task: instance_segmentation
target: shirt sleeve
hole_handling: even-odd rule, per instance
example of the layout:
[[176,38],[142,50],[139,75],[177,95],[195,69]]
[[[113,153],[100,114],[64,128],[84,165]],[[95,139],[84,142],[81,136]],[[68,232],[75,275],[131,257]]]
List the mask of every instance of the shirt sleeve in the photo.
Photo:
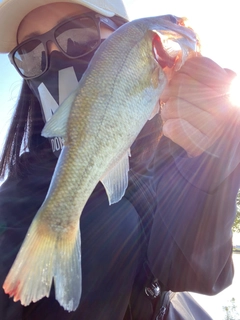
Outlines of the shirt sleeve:
[[185,151],[173,143],[169,141],[169,152],[172,154],[176,167],[181,175],[191,184],[199,189],[212,194],[218,187],[237,167],[240,161],[240,127],[239,123],[234,123],[228,127],[223,137],[217,141],[215,143],[211,148],[197,157],[190,158],[186,155]]
[[154,219],[148,249],[148,258],[154,274],[166,288],[175,291],[191,291],[211,295],[219,292],[231,284],[233,275],[232,252],[232,234],[231,229],[236,215],[236,198],[239,187],[240,174],[239,157],[238,128],[232,128],[225,136],[220,148],[217,143],[212,149],[196,158],[187,158],[183,150],[164,137],[160,141],[155,167],[155,184],[157,203],[157,208]]

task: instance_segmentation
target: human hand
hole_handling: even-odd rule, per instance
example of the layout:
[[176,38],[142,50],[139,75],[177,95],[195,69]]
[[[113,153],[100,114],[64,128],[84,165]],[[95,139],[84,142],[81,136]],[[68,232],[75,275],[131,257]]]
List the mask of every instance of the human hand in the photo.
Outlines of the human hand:
[[162,101],[166,102],[162,109],[161,114],[163,121],[163,134],[182,147],[187,153],[189,157],[194,157],[199,155],[205,151],[223,134],[225,126],[233,113],[233,108],[230,103],[228,97],[229,88],[233,77],[213,61],[204,57],[195,57],[187,60],[181,69],[175,73],[168,86],[161,97]]

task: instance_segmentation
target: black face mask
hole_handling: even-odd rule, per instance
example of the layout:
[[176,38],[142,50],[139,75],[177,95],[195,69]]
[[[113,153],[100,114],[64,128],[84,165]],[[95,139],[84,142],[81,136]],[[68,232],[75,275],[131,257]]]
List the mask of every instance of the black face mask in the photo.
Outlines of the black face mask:
[[[60,52],[52,51],[49,57],[49,69],[41,76],[27,81],[30,88],[41,104],[42,112],[44,122],[48,121],[57,109],[60,104],[76,89],[80,80],[93,56],[94,52],[90,53],[90,54],[78,59],[70,59]],[[62,138],[57,137],[49,139],[54,153],[58,157],[61,151],[63,144]]]

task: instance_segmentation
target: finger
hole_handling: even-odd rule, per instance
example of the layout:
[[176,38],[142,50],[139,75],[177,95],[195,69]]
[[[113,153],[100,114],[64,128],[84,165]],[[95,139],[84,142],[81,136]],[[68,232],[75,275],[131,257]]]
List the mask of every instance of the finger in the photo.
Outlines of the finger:
[[183,148],[187,152],[189,156],[194,157],[199,155],[208,149],[211,144],[210,139],[205,135],[190,124],[187,121],[179,119],[173,119],[165,122],[163,126],[163,134],[177,144]]
[[187,101],[201,109],[213,114],[224,113],[227,111],[229,105],[229,101],[227,96],[216,91],[206,86],[184,74],[176,74],[172,80],[170,81],[169,85],[163,93],[160,100],[167,101],[171,97],[179,98]]
[[221,93],[225,93],[229,91],[229,87],[234,75],[229,73],[212,60],[206,57],[193,57],[188,59],[179,71],[179,73],[183,73],[189,76],[199,82]]
[[206,135],[210,135],[214,132],[221,121],[208,112],[204,111],[184,100],[174,98],[170,98],[163,107],[161,111],[161,116],[163,121],[167,121],[167,120],[180,118],[185,120],[194,127]]

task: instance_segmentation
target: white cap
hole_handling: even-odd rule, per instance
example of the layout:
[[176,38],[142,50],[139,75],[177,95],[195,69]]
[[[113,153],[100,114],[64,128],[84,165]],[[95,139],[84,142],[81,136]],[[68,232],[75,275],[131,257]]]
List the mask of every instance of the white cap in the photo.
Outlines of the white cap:
[[72,3],[81,5],[86,7],[105,16],[110,17],[116,15],[128,20],[128,17],[122,0],[3,0],[0,4],[0,53],[6,53],[11,51],[17,44],[16,38],[17,32],[19,25],[22,20],[28,13],[37,8],[44,5],[59,2]]

